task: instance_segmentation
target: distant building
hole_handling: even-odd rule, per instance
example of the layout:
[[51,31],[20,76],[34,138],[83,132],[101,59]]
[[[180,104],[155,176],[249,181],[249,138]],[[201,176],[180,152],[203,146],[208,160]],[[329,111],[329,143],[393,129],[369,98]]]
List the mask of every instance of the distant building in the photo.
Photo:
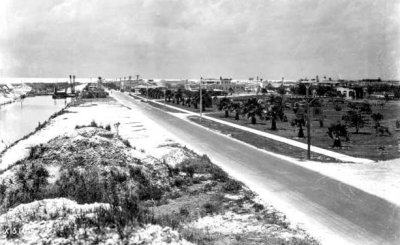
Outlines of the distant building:
[[320,81],[317,83],[319,86],[330,87],[336,87],[340,85],[341,83],[341,82],[334,80],[324,80]]
[[285,80],[281,79],[283,80],[269,80],[261,81],[261,87],[264,88],[271,87],[276,88],[280,88],[278,87],[284,86],[286,88],[292,87],[296,85],[298,83],[293,80]]
[[356,96],[356,92],[355,90],[351,88],[341,87],[337,87],[336,90],[337,91],[346,99],[354,99]]
[[163,79],[159,81],[158,84],[160,86],[166,87],[172,89],[184,88],[187,85],[185,84],[190,84],[192,83],[188,80],[180,79]]
[[232,82],[232,78],[224,78],[220,77],[219,79],[211,78],[207,78],[202,80],[202,87],[206,88],[210,90],[218,91],[233,92],[240,92],[245,90],[246,84],[242,83],[234,82]]
[[130,79],[121,80],[120,83],[121,90],[122,89],[126,91],[132,91],[132,89],[134,89],[138,86],[145,83],[143,79],[134,80],[130,78]]

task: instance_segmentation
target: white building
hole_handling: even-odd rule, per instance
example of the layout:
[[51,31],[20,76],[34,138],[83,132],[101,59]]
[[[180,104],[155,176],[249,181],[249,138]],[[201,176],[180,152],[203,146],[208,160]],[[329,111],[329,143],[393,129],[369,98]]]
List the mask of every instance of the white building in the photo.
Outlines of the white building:
[[342,87],[337,87],[336,90],[337,91],[341,93],[344,97],[346,99],[353,99],[355,97],[356,93],[354,89]]

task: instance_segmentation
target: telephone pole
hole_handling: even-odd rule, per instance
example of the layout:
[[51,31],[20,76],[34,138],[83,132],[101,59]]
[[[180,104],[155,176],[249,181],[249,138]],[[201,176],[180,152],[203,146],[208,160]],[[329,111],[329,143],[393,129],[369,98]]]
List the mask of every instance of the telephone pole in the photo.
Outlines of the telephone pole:
[[202,118],[202,78],[201,76],[199,88],[200,92],[200,121]]
[[310,160],[311,156],[310,148],[311,146],[311,141],[310,124],[311,123],[310,116],[310,109],[309,102],[310,104],[309,97],[309,89],[311,84],[308,84],[306,87],[306,96],[307,104],[306,102],[307,108],[306,106],[307,114],[307,159]]

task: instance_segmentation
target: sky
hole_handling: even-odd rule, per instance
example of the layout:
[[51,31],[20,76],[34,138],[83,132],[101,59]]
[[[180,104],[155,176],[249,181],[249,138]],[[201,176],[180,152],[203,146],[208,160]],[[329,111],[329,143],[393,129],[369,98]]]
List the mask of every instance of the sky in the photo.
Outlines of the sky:
[[388,79],[400,79],[400,0],[263,0],[63,0],[0,0],[0,77],[67,77],[70,73],[79,77],[101,77],[116,78],[137,74],[145,78],[176,78],[227,77],[241,79],[258,76],[267,79],[297,79],[306,77],[325,76],[346,79],[377,78]]

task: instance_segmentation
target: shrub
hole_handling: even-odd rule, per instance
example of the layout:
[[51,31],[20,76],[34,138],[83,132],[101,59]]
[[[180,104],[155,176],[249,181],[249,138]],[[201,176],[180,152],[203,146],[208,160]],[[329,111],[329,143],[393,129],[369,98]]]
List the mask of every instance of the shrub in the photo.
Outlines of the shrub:
[[180,215],[187,216],[189,216],[190,212],[189,211],[186,207],[181,207],[179,210]]
[[253,209],[254,208],[256,212],[262,211],[264,208],[264,206],[263,205],[258,203],[254,203],[253,205]]
[[45,187],[48,185],[47,178],[50,175],[46,169],[42,164],[34,163],[26,164],[28,163],[23,163],[17,170],[15,174],[16,184],[16,188],[9,189],[1,204],[4,208],[17,205],[21,203],[26,203],[31,202],[35,200],[40,199],[45,195]]
[[174,186],[179,187],[181,187],[185,182],[184,178],[180,176],[179,176],[175,178],[173,182]]
[[111,131],[111,127],[110,124],[108,124],[105,126],[105,130]]
[[75,231],[75,227],[74,223],[54,223],[53,228],[55,231],[56,236],[62,238],[69,238],[69,237],[74,235]]
[[204,208],[206,214],[212,214],[217,213],[219,209],[218,205],[215,205],[217,204],[210,202],[208,202],[203,205],[203,209]]
[[142,185],[146,186],[149,185],[149,181],[143,173],[140,167],[137,167],[129,166],[129,174],[131,178],[138,182]]
[[211,169],[212,179],[218,181],[224,182],[228,180],[229,179],[227,173],[220,168],[220,167],[213,165],[212,165]]
[[240,190],[242,186],[241,183],[235,180],[231,179],[228,180],[228,181],[224,183],[223,187],[222,187],[224,191],[229,192],[235,193],[239,191]]
[[206,183],[208,184],[205,184],[203,189],[205,193],[206,192],[213,190],[212,189],[212,185],[210,183]]
[[123,142],[123,144],[128,147],[132,147],[131,146],[130,142],[126,139],[121,141]]
[[38,145],[31,147],[29,152],[28,159],[29,160],[38,159],[43,153],[46,149],[46,147],[44,147],[41,143],[40,145]]
[[182,166],[182,171],[188,176],[191,178],[193,178],[195,171],[195,166],[194,166],[189,163]]
[[149,186],[144,186],[141,188],[140,188],[138,193],[140,201],[141,200],[159,200],[161,199],[163,195],[163,190],[158,187],[154,185],[147,185]]
[[285,228],[287,228],[289,227],[289,223],[285,221],[285,217],[281,217],[275,212],[273,212],[268,214],[264,217],[264,221],[265,221],[270,224],[276,224]]

